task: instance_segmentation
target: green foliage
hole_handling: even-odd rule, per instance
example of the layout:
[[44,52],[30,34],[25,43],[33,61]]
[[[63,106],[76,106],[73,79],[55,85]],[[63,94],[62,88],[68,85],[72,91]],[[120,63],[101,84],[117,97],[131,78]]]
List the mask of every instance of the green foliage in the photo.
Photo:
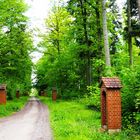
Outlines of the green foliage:
[[0,105],[0,117],[3,117],[11,115],[11,114],[21,110],[25,104],[27,100],[27,97],[20,97],[20,99],[15,99],[11,101],[7,101],[6,105]]
[[135,123],[137,131],[140,132],[140,91],[138,91],[135,95],[135,107],[136,111],[134,113]]
[[134,135],[128,136],[129,132],[128,132],[125,130],[124,129],[121,133],[115,134],[110,135],[107,133],[100,132],[101,125],[100,124],[100,113],[96,111],[91,110],[87,108],[85,103],[78,102],[80,101],[78,100],[68,101],[64,101],[60,100],[55,102],[52,102],[51,99],[41,97],[41,99],[44,103],[48,105],[50,110],[50,114],[51,126],[53,130],[54,134],[54,139],[57,140],[66,140],[64,139],[71,140],[100,140],[131,140],[131,138],[136,139],[140,138],[139,137],[139,135]]
[[4,1],[0,1],[0,14],[1,12],[0,21],[0,68],[1,66],[0,73],[0,84],[6,84],[8,88],[8,98],[12,99],[15,95],[15,92],[17,89],[20,90],[20,93],[24,93],[24,92],[29,90],[31,86],[31,78],[32,64],[31,59],[29,55],[31,52],[33,48],[32,38],[27,28],[27,22],[28,18],[24,15],[24,13],[27,9],[27,5],[25,4],[23,0],[2,0]]
[[138,132],[139,130],[139,111],[138,107],[139,108],[136,104],[139,99],[140,83],[139,85],[140,76],[139,69],[140,71],[139,62],[139,49],[137,49],[134,45],[134,65],[133,67],[129,67],[129,57],[127,51],[127,46],[125,45],[121,45],[123,46],[118,46],[118,52],[114,55],[112,55],[112,62],[114,70],[114,74],[120,77],[123,87],[121,91],[122,91],[121,96],[122,94],[122,103],[123,127],[125,127],[130,128],[130,132],[133,129],[137,129]]
[[[93,73],[93,69],[101,72],[100,66],[96,67],[96,64],[92,60],[93,58],[98,59],[95,58],[98,51],[96,38],[98,38],[92,30],[94,28],[95,32],[97,32],[97,28],[90,25],[97,25],[92,23],[95,22],[94,20],[95,14],[94,10],[88,4],[84,4],[82,9],[78,7],[71,7],[75,2],[68,5],[67,9],[61,5],[55,6],[54,7],[50,15],[46,20],[46,24],[47,32],[45,35],[41,35],[43,40],[39,45],[45,48],[44,56],[40,60],[37,65],[37,87],[39,91],[43,88],[47,89],[48,88],[55,87],[59,90],[58,94],[62,97],[68,98],[75,97],[83,96],[87,91],[87,85],[91,84],[91,79],[95,84],[99,78],[99,74]],[[90,31],[88,35],[90,36],[88,40],[88,45],[86,42],[84,32],[84,24],[83,22],[84,18],[82,14],[83,8],[87,8],[87,12],[90,13],[94,12],[94,16],[90,15],[89,18],[86,14],[87,21],[86,25],[87,27],[87,31]],[[69,14],[74,10],[75,14]],[[69,9],[69,12],[66,10]],[[94,78],[92,78],[95,77],[95,81]],[[101,50],[100,51],[102,54]]]
[[[140,59],[139,53],[140,53],[138,46],[138,41],[132,40],[134,65],[133,68],[128,66],[130,58],[128,52],[128,46],[123,37],[124,32],[122,28],[125,24],[121,17],[115,0],[107,2],[108,13],[107,15],[108,23],[108,27],[109,43],[111,55],[111,63],[112,67],[106,67],[104,61],[105,60],[103,47],[103,43],[101,11],[102,11],[101,2],[97,0],[81,1],[74,0],[74,1],[69,0],[66,7],[62,4],[54,6],[45,22],[47,30],[45,34],[41,34],[42,40],[38,45],[44,49],[43,57],[37,62],[36,68],[37,79],[36,86],[39,91],[46,90],[49,95],[51,95],[51,91],[53,87],[56,87],[58,91],[58,97],[68,99],[77,97],[78,98],[85,97],[79,101],[88,105],[92,108],[93,106],[99,109],[100,107],[100,95],[98,86],[99,80],[102,76],[116,77],[116,76],[120,77],[123,86],[122,91],[122,102],[123,124],[124,127],[130,126],[130,128],[136,126],[137,129],[139,125],[139,93],[140,89],[139,87],[140,75],[139,73],[140,69],[139,65]],[[132,3],[133,11],[136,3]],[[124,14],[122,18],[126,18]],[[136,38],[139,40],[139,37]]]
[[[38,90],[46,89],[48,88],[49,89],[56,86],[59,92],[58,93],[60,96],[68,98],[74,96],[80,96],[75,94],[74,94],[76,90],[82,90],[83,80],[81,73],[82,73],[79,69],[81,66],[82,62],[79,63],[79,59],[77,55],[76,48],[77,46],[77,51],[81,49],[83,47],[80,47],[73,43],[73,36],[71,32],[73,19],[64,7],[61,7],[57,6],[59,7],[54,7],[53,11],[48,19],[46,19],[46,25],[48,30],[49,30],[47,34],[43,35],[43,40],[44,41],[40,42],[40,45],[45,47],[45,50],[44,55],[37,64],[37,86]],[[63,95],[64,91],[66,91],[67,94]]]
[[[140,123],[139,116],[139,95],[140,87],[139,82],[140,78],[138,77],[140,77],[140,73],[136,70],[135,69],[123,68],[123,69],[120,73],[121,80],[123,85],[122,92],[122,105],[123,119],[123,123],[124,125],[122,126],[126,126],[129,125],[127,126],[133,125],[138,128]],[[138,68],[139,70],[139,67]]]
[[87,87],[88,93],[89,94],[84,95],[84,98],[80,99],[80,102],[88,105],[90,109],[91,108],[92,108],[99,111],[100,109],[100,90],[99,85],[92,85],[94,86],[89,86]]
[[34,96],[32,97],[38,96],[38,92],[37,89],[33,88],[32,87],[30,95],[31,97]]
[[[37,76],[36,87],[39,93],[42,90],[47,91],[47,95],[51,95],[51,90],[55,87],[58,92],[58,97],[68,99],[77,97],[78,101],[61,102],[51,103],[48,99],[49,106],[52,110],[52,124],[55,134],[56,139],[84,139],[130,139],[131,135],[140,131],[140,80],[140,63],[139,36],[132,39],[134,65],[130,68],[128,65],[130,57],[128,54],[128,49],[127,42],[125,40],[129,35],[126,23],[126,14],[123,15],[124,21],[122,20],[115,0],[109,0],[106,4],[108,20],[108,31],[111,56],[111,61],[112,67],[105,67],[104,59],[102,24],[101,13],[102,9],[101,5],[101,1],[95,0],[69,0],[65,6],[60,0],[59,4],[54,6],[45,22],[46,28],[46,33],[40,35],[42,41],[37,45],[43,48],[43,55],[36,65],[36,74]],[[14,99],[17,88],[23,94],[31,89],[31,81],[32,65],[30,54],[33,50],[33,43],[32,38],[27,26],[28,19],[24,14],[28,8],[24,1],[25,0],[0,0],[0,84],[5,83],[7,86],[7,95],[8,99]],[[97,83],[102,76],[107,76],[112,77],[116,76],[120,77],[123,86],[122,91],[122,103],[123,127],[128,127],[127,131],[121,133],[117,135],[109,136],[105,133],[104,135],[98,132],[100,112],[93,112],[85,107],[100,109],[100,91]],[[139,26],[136,0],[132,0],[130,3],[130,7],[132,27],[133,31],[139,30]],[[0,106],[2,117],[14,111],[18,111],[21,107],[22,103],[17,104],[15,99],[12,105],[11,101],[5,106]],[[37,95],[37,91],[32,91],[31,96]],[[139,139],[132,135],[132,139]],[[123,31],[122,26],[126,26]],[[126,136],[129,132],[130,136]],[[124,34],[125,38],[122,37]]]

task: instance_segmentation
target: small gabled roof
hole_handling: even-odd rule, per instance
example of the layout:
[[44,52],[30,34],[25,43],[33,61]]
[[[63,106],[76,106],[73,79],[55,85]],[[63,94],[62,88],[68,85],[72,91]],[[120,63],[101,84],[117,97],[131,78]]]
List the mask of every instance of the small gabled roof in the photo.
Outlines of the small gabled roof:
[[119,78],[115,77],[110,78],[106,77],[102,77],[101,80],[101,85],[104,84],[106,88],[122,88],[121,81],[120,82]]
[[2,84],[4,85],[0,85],[0,90],[6,90],[6,85]]

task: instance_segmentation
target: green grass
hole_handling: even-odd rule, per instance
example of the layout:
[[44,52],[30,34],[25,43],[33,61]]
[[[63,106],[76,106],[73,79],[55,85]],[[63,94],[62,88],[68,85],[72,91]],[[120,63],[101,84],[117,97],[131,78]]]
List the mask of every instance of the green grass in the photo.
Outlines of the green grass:
[[9,100],[11,101],[8,100],[6,104],[7,105],[0,105],[0,117],[5,117],[10,115],[22,109],[27,101],[27,98],[29,97],[20,97],[19,99]]
[[40,97],[40,98],[43,102],[43,103],[47,104],[50,110],[50,116],[51,126],[53,131],[54,139],[57,140],[138,140],[140,137],[137,138],[136,136],[128,135],[128,132],[123,130],[122,132],[116,134],[112,134],[110,135],[106,132],[100,132],[101,125],[100,112],[94,111],[87,108],[86,105],[83,104],[77,101],[65,101],[59,100],[55,102],[54,102],[49,98],[44,97]]

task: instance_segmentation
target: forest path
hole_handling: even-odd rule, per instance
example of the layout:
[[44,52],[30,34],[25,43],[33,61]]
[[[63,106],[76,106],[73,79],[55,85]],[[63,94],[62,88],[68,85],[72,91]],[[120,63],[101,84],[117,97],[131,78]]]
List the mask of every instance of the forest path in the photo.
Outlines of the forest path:
[[44,105],[37,99],[33,97],[28,101],[28,102],[24,108],[24,109],[17,113],[9,117],[8,117],[1,119],[0,120],[0,140],[53,140],[49,122],[49,115],[48,108]]

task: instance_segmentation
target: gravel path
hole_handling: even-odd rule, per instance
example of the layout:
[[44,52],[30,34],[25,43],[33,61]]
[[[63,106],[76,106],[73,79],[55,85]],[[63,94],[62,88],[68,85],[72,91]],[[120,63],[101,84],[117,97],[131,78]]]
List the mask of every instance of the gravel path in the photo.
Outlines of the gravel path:
[[49,122],[49,115],[48,108],[35,98],[31,98],[24,108],[24,109],[17,113],[9,117],[2,119],[0,119],[0,140],[53,140]]

